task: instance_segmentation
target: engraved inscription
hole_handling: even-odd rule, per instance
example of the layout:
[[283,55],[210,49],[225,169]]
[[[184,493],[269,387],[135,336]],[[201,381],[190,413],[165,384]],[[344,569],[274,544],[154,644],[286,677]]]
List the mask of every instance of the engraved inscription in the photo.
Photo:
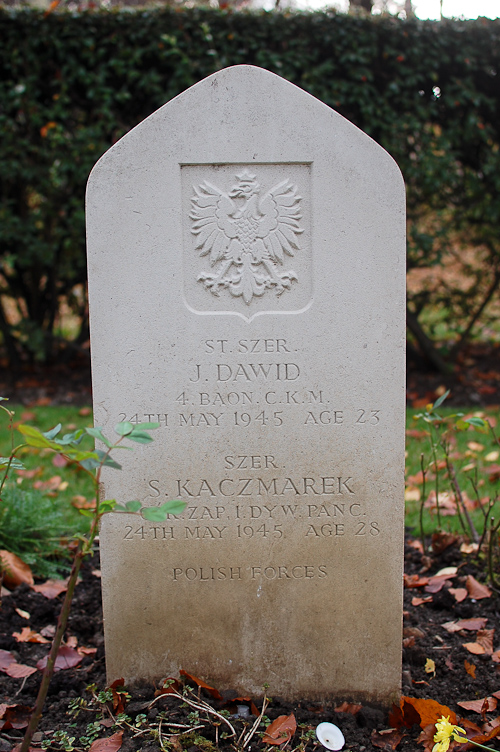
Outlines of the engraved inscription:
[[267,290],[273,289],[278,297],[298,280],[295,270],[279,271],[287,256],[293,257],[300,248],[299,239],[304,230],[300,223],[302,216],[297,186],[287,179],[283,180],[262,195],[257,175],[244,168],[236,176],[236,180],[227,192],[207,180],[193,187],[192,206],[190,217],[192,224],[191,232],[196,238],[196,248],[202,257],[208,257],[214,271],[199,273],[197,280],[213,295],[219,298],[221,289],[227,289],[232,296],[241,298],[248,307],[254,298],[262,297]]
[[249,579],[254,580],[288,580],[322,578],[329,577],[326,564],[313,565],[309,564],[271,566],[267,565],[235,566],[212,566],[208,565],[202,566],[174,567],[171,571],[171,576],[174,581],[184,581],[193,582],[235,580]]

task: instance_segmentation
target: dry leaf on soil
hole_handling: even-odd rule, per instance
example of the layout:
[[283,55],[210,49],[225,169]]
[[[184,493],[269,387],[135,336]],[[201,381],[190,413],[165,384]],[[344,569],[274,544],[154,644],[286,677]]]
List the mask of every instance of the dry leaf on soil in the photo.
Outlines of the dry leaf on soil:
[[447,630],[450,633],[454,633],[462,630],[475,631],[484,629],[485,626],[488,620],[487,618],[471,618],[469,619],[464,619],[457,621],[453,621],[442,624],[443,628]]
[[487,655],[491,655],[493,652],[494,629],[479,629],[476,636],[476,642],[484,648]]
[[424,669],[427,674],[435,674],[436,668],[435,663],[432,659],[428,658],[426,660],[425,667]]
[[347,713],[355,715],[362,709],[362,705],[360,704],[349,703],[345,701],[340,705],[334,708],[335,712],[342,713]]
[[4,583],[6,587],[12,589],[23,583],[32,585],[34,581],[33,575],[29,566],[18,556],[6,550],[0,550],[0,567],[3,571]]
[[123,731],[120,731],[110,736],[111,737],[96,739],[90,747],[90,752],[116,752],[121,748],[122,744]]
[[23,627],[21,632],[14,632],[12,636],[16,639],[17,642],[47,643],[49,641],[41,635],[30,628],[29,626]]
[[431,540],[432,550],[435,555],[438,555],[458,541],[458,536],[451,533],[445,532],[439,532],[433,534]]
[[278,716],[266,729],[262,739],[262,743],[270,745],[280,745],[290,740],[295,732],[297,724],[293,713],[288,716]]
[[0,707],[0,730],[18,729],[22,729],[27,727],[31,716],[32,708],[22,705],[12,705],[2,704]]
[[[466,701],[457,702],[457,705],[466,710],[477,713],[482,714],[489,712],[497,708],[497,702],[496,698],[492,697],[488,697],[476,700]],[[487,704],[487,707],[484,706]]]
[[449,588],[448,591],[455,599],[458,603],[459,603],[466,599],[466,598],[468,594],[467,590],[464,588]]
[[476,665],[466,660],[464,660],[464,666],[467,673],[474,679],[476,678]]
[[486,586],[478,582],[472,575],[468,575],[466,582],[466,587],[470,598],[477,600],[489,597],[492,595],[492,591]]
[[8,651],[0,649],[0,671],[5,672],[9,665],[16,662],[15,657]]
[[[54,670],[55,672],[73,667],[77,665],[81,662],[83,656],[78,653],[77,651],[63,645],[58,651],[54,666]],[[44,669],[47,663],[48,656],[46,656],[37,662],[37,667],[40,671]]]
[[223,700],[222,696],[218,690],[205,683],[204,681],[192,675],[181,669],[179,673],[181,676],[185,676],[188,680],[192,681],[197,686],[206,690],[210,696],[218,700]]
[[393,710],[389,715],[389,721],[394,728],[399,728],[403,725],[410,727],[417,722],[423,730],[427,725],[436,723],[442,716],[449,717],[451,723],[456,725],[456,714],[449,708],[431,699],[424,699],[402,696],[400,700],[400,709],[393,705]]
[[476,642],[471,642],[467,643],[463,643],[462,646],[469,652],[475,655],[481,655],[485,654],[485,650],[483,646]]
[[9,665],[5,672],[9,676],[12,678],[24,678],[34,674],[38,669],[24,664],[20,664],[16,662]]
[[429,581],[429,577],[421,577],[417,574],[409,575],[403,574],[404,584],[405,588],[414,588],[421,587],[427,585]]
[[371,742],[373,746],[381,748],[389,752],[389,750],[395,750],[405,735],[403,731],[394,729],[390,729],[379,732],[374,729],[371,735]]
[[416,597],[416,596],[412,598],[412,605],[414,606],[418,606],[423,605],[426,603],[432,602],[432,596],[422,597]]
[[39,585],[32,585],[32,589],[37,592],[43,595],[49,599],[54,599],[67,590],[69,577],[68,579],[62,580],[49,580]]

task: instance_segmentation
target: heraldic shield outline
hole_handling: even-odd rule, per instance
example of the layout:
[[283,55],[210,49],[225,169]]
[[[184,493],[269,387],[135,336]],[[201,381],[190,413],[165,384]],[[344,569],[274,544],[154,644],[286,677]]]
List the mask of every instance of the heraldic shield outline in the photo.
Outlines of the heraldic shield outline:
[[184,277],[185,298],[188,307],[198,313],[235,314],[249,320],[260,314],[281,313],[297,313],[309,307],[312,297],[312,276],[310,250],[310,165],[306,163],[294,164],[257,164],[183,165]]

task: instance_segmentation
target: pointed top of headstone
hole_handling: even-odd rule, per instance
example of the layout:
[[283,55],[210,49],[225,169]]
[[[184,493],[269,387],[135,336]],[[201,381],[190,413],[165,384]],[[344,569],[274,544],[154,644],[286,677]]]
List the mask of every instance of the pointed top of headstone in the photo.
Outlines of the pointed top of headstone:
[[105,497],[157,506],[172,497],[188,501],[184,515],[155,524],[134,515],[106,515],[100,535],[108,676],[132,682],[174,675],[181,666],[220,688],[258,696],[267,682],[272,693],[290,699],[353,699],[389,702],[397,695],[400,682],[403,538],[405,263],[404,189],[397,165],[380,146],[333,110],[275,74],[248,65],[221,70],[173,99],[130,132],[101,159],[90,176],[88,191],[88,245],[95,422],[107,432],[120,420],[160,422],[154,445],[124,458],[123,471],[104,474]]

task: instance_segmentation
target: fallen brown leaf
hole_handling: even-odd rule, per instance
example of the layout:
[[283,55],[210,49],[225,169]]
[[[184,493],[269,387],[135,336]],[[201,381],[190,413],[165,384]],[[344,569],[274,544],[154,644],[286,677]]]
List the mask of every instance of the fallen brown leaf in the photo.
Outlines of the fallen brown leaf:
[[434,594],[441,591],[445,585],[450,582],[455,575],[449,575],[445,574],[443,575],[436,575],[430,578],[429,579],[429,583],[424,587],[425,592]]
[[32,572],[29,566],[18,556],[6,550],[0,550],[0,568],[3,572],[3,580],[6,587],[13,589],[24,582],[29,585],[33,584],[34,580]]
[[88,655],[93,655],[97,652],[97,648],[93,648],[81,646],[77,648],[77,652],[81,655],[83,656]]
[[405,735],[403,731],[394,729],[390,729],[379,732],[374,729],[371,735],[371,742],[373,746],[381,748],[386,751],[395,750]]
[[32,710],[30,707],[21,705],[0,705],[0,730],[19,729],[27,728]]
[[443,628],[447,630],[450,634],[462,630],[474,631],[483,630],[488,620],[487,618],[481,618],[477,618],[465,619],[449,622],[442,624]]
[[464,660],[464,666],[467,673],[474,679],[476,678],[476,668],[475,664],[471,663],[466,660]]
[[435,744],[434,740],[434,736],[436,732],[435,724],[428,724],[421,732],[417,740],[421,744],[423,745],[425,752],[431,752]]
[[[481,714],[484,712],[487,712],[496,709],[497,705],[497,699],[493,697],[482,698],[482,699],[467,701],[462,701],[455,703],[459,706],[464,709]],[[482,710],[487,702],[487,711]]]
[[294,714],[287,716],[278,716],[266,729],[262,738],[262,743],[270,745],[280,745],[290,740],[294,734],[297,726]]
[[406,637],[413,637],[417,639],[421,639],[421,638],[425,637],[425,632],[420,629],[417,627],[405,627],[403,630],[403,636]]
[[32,585],[32,589],[37,592],[43,595],[49,599],[54,599],[67,590],[69,577],[68,579],[62,580],[49,580],[39,585]]
[[5,673],[12,678],[24,678],[31,675],[37,671],[37,668],[22,664],[17,663],[11,663],[6,669]]
[[355,715],[362,709],[362,705],[353,703],[343,702],[342,704],[334,708],[335,712],[349,713]]
[[49,641],[41,635],[30,628],[29,626],[23,627],[20,633],[14,631],[13,636],[18,642],[47,643]]
[[223,700],[222,696],[218,690],[205,683],[204,681],[192,675],[191,675],[182,669],[179,672],[181,676],[184,676],[198,686],[206,690],[210,696],[218,700]]
[[477,600],[489,597],[491,597],[492,592],[487,586],[480,583],[471,575],[468,575],[466,582],[466,587],[470,598]]
[[90,752],[116,752],[121,748],[122,744],[123,731],[120,731],[109,737],[97,739],[91,744],[90,748]]
[[423,730],[430,723],[436,723],[442,716],[449,717],[451,723],[456,725],[456,714],[449,708],[431,699],[425,699],[406,697],[402,697],[403,703],[411,705],[418,714],[420,718],[420,725]]
[[494,629],[479,629],[476,636],[476,642],[481,645],[484,649],[487,655],[491,655],[493,652]]
[[468,643],[463,643],[462,646],[469,652],[475,655],[481,655],[486,653],[485,648],[477,642],[470,642]]
[[456,601],[459,603],[466,599],[466,598],[468,594],[467,590],[464,588],[449,588],[449,593],[452,594]]
[[16,661],[15,657],[8,651],[0,649],[0,671],[5,672],[7,668],[10,664],[15,663]]
[[404,584],[405,588],[414,588],[421,587],[427,585],[429,581],[429,577],[421,577],[417,574],[409,575],[403,574]]
[[437,532],[432,535],[431,541],[432,549],[433,553],[437,555],[441,553],[452,545],[458,541],[458,536],[447,532]]
[[[71,648],[63,646],[59,649],[54,666],[54,671],[58,671],[74,667],[80,663],[83,656]],[[37,667],[39,670],[43,670],[47,663],[48,656],[46,656],[37,662]]]
[[419,606],[432,601],[432,596],[420,597],[416,596],[412,598],[412,605],[415,606]]

